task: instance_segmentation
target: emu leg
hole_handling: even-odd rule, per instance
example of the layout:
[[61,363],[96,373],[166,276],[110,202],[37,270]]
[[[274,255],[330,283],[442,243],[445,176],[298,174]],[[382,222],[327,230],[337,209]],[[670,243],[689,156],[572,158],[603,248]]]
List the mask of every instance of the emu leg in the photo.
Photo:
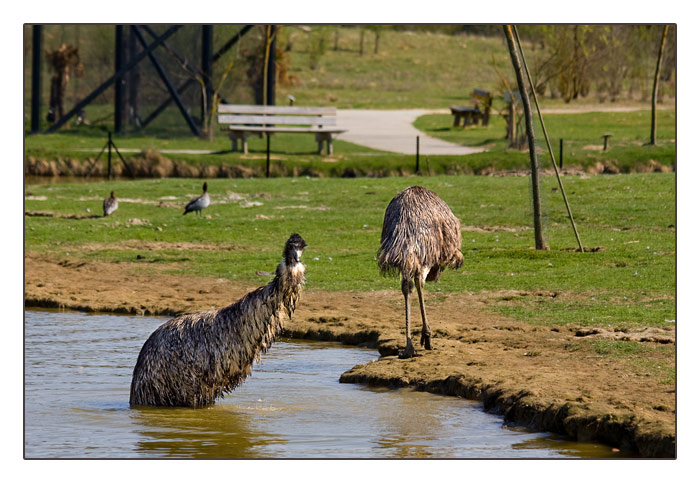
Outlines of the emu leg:
[[426,350],[432,350],[431,341],[431,330],[428,324],[424,305],[423,292],[423,288],[424,282],[422,277],[415,277],[415,283],[417,290],[422,321],[423,322],[421,336],[420,344],[425,347]]
[[403,352],[399,356],[400,359],[410,358],[415,356],[415,351],[411,341],[410,322],[410,305],[409,301],[410,287],[410,281],[402,279],[402,290],[404,297],[405,302],[406,342],[406,346]]

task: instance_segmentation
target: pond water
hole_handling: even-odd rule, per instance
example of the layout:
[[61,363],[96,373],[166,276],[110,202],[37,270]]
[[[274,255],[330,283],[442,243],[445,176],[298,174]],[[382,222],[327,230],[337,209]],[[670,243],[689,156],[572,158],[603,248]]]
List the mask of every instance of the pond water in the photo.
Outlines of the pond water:
[[24,449],[26,458],[423,458],[488,458],[629,457],[604,445],[570,442],[549,434],[504,427],[502,417],[484,412],[478,402],[403,389],[397,390],[338,383],[341,373],[355,365],[377,359],[377,351],[329,343],[289,340],[277,340],[243,385],[211,407],[202,409],[147,408],[131,409],[128,403],[132,369],[144,340],[165,318],[28,310],[25,314],[25,378]]

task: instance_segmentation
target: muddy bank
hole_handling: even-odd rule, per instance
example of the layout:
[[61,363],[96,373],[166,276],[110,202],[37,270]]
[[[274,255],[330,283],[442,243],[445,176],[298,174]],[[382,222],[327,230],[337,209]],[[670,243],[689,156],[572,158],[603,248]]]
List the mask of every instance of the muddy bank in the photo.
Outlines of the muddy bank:
[[[675,386],[661,382],[646,370],[637,370],[620,359],[599,357],[587,342],[603,338],[632,337],[644,344],[675,344],[675,332],[661,329],[632,335],[572,326],[545,327],[529,325],[489,312],[489,294],[441,294],[439,300],[428,294],[426,304],[434,335],[434,351],[418,350],[418,357],[402,361],[395,356],[403,345],[403,301],[397,284],[396,290],[370,292],[323,292],[307,286],[292,321],[286,323],[285,337],[331,340],[377,348],[381,356],[377,361],[348,369],[340,381],[393,386],[410,386],[420,390],[481,400],[486,410],[499,411],[506,420],[534,428],[564,434],[579,440],[596,440],[621,448],[633,450],[646,457],[675,457]],[[223,279],[170,275],[157,268],[145,268],[136,264],[94,262],[67,258],[53,259],[48,256],[28,253],[25,259],[25,294],[26,306],[64,308],[77,310],[155,315],[172,315],[224,306],[235,301],[254,287]],[[420,328],[417,324],[413,342],[417,345]],[[261,276],[260,286],[269,281]]]

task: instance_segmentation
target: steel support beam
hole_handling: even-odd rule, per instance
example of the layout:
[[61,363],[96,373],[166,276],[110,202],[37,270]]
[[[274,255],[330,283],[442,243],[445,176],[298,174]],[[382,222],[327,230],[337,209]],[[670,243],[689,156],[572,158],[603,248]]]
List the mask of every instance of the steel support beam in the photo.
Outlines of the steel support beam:
[[40,129],[41,103],[41,85],[42,29],[42,25],[34,25],[32,28],[33,32],[32,59],[32,87],[31,110],[31,134],[38,133]]
[[176,32],[182,25],[173,25],[165,33],[152,43],[133,59],[132,59],[118,72],[113,75],[90,94],[76,105],[72,110],[67,113],[54,124],[48,128],[45,132],[50,133],[54,132],[58,129],[81,110],[85,106],[91,102],[115,82],[117,78],[127,72],[161,44],[165,40]]
[[[195,136],[199,136],[200,132],[198,127],[188,112],[177,91],[169,79],[162,66],[153,52],[149,52],[148,55],[156,70],[159,76],[166,86],[171,96],[175,101],[181,113],[188,125],[190,129]],[[145,39],[137,26],[134,26],[134,31],[139,41],[145,49],[147,44]]]
[[275,25],[270,25],[270,33],[271,37],[270,48],[268,59],[267,76],[267,96],[266,94],[267,101],[267,105],[274,106],[275,104],[276,80],[276,37],[277,29]]
[[[221,57],[241,39],[247,32],[253,28],[253,25],[246,25],[237,33],[212,56],[212,63],[216,63],[220,57]],[[172,97],[169,97],[164,101],[148,116],[144,119],[141,127],[147,126],[148,124],[165,110],[173,99]],[[180,94],[193,85],[197,82],[193,79],[188,79],[176,90]],[[217,101],[220,100],[226,103],[226,100],[219,95],[217,95]]]
[[213,72],[213,64],[212,60],[213,56],[213,25],[202,25],[202,40],[201,67],[202,75],[205,85],[205,91],[203,94],[202,110],[201,119],[205,119],[206,114],[205,110],[211,110],[213,98],[212,78]]
[[[114,132],[119,134],[123,132],[123,128],[126,117],[126,76],[123,74],[117,76],[114,88]],[[124,29],[124,25],[115,25],[115,73],[119,73],[122,69],[125,63],[126,54]]]

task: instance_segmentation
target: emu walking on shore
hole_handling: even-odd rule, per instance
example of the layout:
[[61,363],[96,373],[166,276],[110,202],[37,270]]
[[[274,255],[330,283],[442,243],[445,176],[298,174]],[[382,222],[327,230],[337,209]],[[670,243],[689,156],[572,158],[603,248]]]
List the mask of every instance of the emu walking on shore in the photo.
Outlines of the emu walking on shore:
[[206,182],[203,185],[203,194],[191,200],[186,206],[183,215],[185,215],[190,212],[195,211],[201,215],[201,211],[205,208],[210,205],[210,200],[208,192],[208,186]]
[[115,197],[114,191],[111,191],[110,196],[103,201],[103,213],[105,217],[111,214],[118,209],[118,201]]
[[282,321],[285,314],[291,318],[305,280],[305,268],[300,259],[306,244],[300,235],[294,233],[285,244],[282,262],[278,265],[274,279],[268,284],[249,293],[237,302],[225,308],[176,317],[157,328],[146,341],[140,352],[133,374],[130,393],[130,405],[201,407],[213,404],[216,399],[241,384],[251,372],[252,366],[269,347],[282,328]]
[[438,281],[441,272],[446,268],[459,268],[463,262],[463,256],[461,252],[461,232],[460,223],[446,203],[434,192],[419,186],[414,186],[405,189],[395,196],[386,208],[381,238],[381,245],[377,255],[380,271],[383,275],[401,273],[401,286],[405,302],[406,334],[406,346],[400,357],[405,358],[413,357],[415,353],[411,340],[409,295],[415,285],[417,291],[423,325],[420,343],[427,350],[431,350],[431,332],[426,316],[423,295],[424,281]]

